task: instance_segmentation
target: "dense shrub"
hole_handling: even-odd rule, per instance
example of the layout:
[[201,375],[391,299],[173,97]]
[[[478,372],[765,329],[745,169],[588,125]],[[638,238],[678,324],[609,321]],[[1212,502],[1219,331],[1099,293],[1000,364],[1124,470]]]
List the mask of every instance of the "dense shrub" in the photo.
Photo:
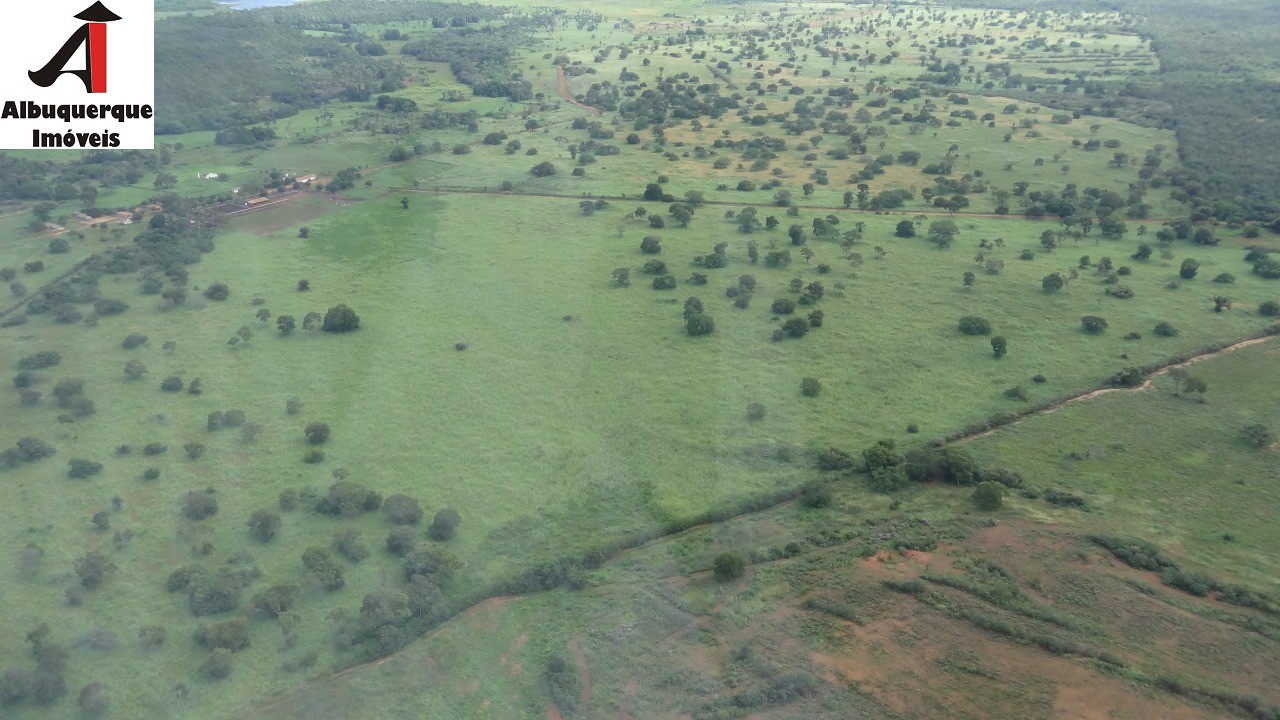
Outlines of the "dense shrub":
[[902,465],[888,465],[874,468],[868,473],[866,481],[867,487],[875,492],[884,493],[891,493],[901,489],[908,484],[909,479]]
[[338,528],[334,533],[334,547],[337,552],[351,562],[358,563],[369,557],[370,552],[361,539],[360,531],[351,527]]
[[355,312],[345,305],[340,304],[329,309],[325,314],[321,328],[324,332],[339,333],[355,331],[359,326],[359,318]]
[[691,336],[697,336],[709,334],[713,332],[715,327],[714,321],[709,315],[702,313],[692,313],[685,320],[686,333]]
[[1165,322],[1161,322],[1154,327],[1153,332],[1156,335],[1160,337],[1174,337],[1178,335],[1179,331],[1169,323]]
[[1129,367],[1120,371],[1113,375],[1108,379],[1107,384],[1114,387],[1137,387],[1141,385],[1145,378],[1145,374],[1141,368],[1135,367]]
[[315,509],[319,514],[338,515],[349,518],[357,516],[364,512],[376,510],[382,506],[382,497],[376,492],[370,490],[364,486],[350,481],[340,481],[331,485],[326,496],[322,498],[316,503]]
[[229,289],[226,283],[218,282],[214,282],[204,289],[203,294],[207,299],[214,301],[225,301],[229,296]]
[[461,521],[460,515],[454,510],[450,508],[445,508],[436,513],[431,524],[427,529],[428,536],[437,541],[447,541],[455,535],[457,528]]
[[26,437],[22,437],[16,443],[16,449],[19,459],[26,461],[34,461],[52,456],[55,452],[54,448],[38,438]]
[[806,507],[818,509],[829,506],[833,500],[833,494],[830,485],[827,483],[815,480],[807,484],[802,490],[800,496],[800,503]]
[[775,300],[771,304],[770,309],[773,313],[781,315],[789,314],[794,312],[796,306],[794,302],[784,298]]
[[1023,478],[1016,472],[1005,469],[994,468],[980,470],[979,477],[982,482],[996,482],[1006,487],[1011,488],[1021,487],[1023,484]]
[[389,533],[386,539],[386,547],[388,552],[397,556],[403,556],[419,542],[416,530],[404,525],[395,528]]
[[281,526],[281,518],[277,513],[267,510],[256,510],[251,515],[247,523],[251,535],[259,541],[265,543],[271,541],[278,533]]
[[180,377],[176,376],[167,376],[162,382],[160,388],[162,391],[169,392],[180,392],[184,389],[184,384]]
[[183,515],[191,520],[202,520],[212,516],[217,512],[218,506],[216,499],[208,491],[190,491],[184,495],[181,502]]
[[855,463],[853,457],[848,453],[835,447],[831,447],[826,450],[818,454],[815,464],[819,470],[826,471],[835,471],[848,470],[853,468]]
[[31,371],[49,368],[58,365],[61,360],[61,354],[55,351],[43,351],[21,358],[17,364],[18,369],[24,371]]
[[403,567],[405,579],[411,579],[416,575],[436,578],[442,581],[447,580],[460,565],[457,559],[445,550],[428,543],[418,543],[404,556]]
[[963,316],[958,322],[958,328],[960,332],[966,335],[974,336],[989,335],[991,332],[991,325],[987,319],[977,316]]
[[821,393],[821,382],[815,378],[810,377],[806,377],[801,379],[800,387],[801,393],[806,397],[815,397]]
[[92,476],[99,474],[103,468],[102,463],[80,458],[76,458],[69,461],[68,478],[75,479],[86,479]]
[[391,522],[397,525],[408,525],[420,523],[424,513],[417,500],[404,494],[394,494],[383,500],[382,511]]
[[240,575],[227,568],[222,568],[215,572],[197,574],[190,581],[188,598],[190,611],[197,616],[211,615],[234,610],[238,606],[244,581]]
[[1075,507],[1080,508],[1085,506],[1086,502],[1084,498],[1075,494],[1052,488],[1045,491],[1042,496],[1045,501],[1056,506],[1063,507]]
[[989,511],[999,509],[1002,505],[1006,487],[1000,483],[992,481],[985,481],[978,484],[971,496],[972,501],[979,509]]
[[308,424],[304,430],[304,433],[309,443],[316,445],[324,443],[330,437],[330,428],[326,423],[320,422],[313,422]]
[[249,646],[249,622],[244,618],[239,617],[199,627],[195,635],[197,642],[212,649],[224,648],[232,652],[237,652]]
[[1101,334],[1108,326],[1107,320],[1104,317],[1090,315],[1081,317],[1081,323],[1083,331],[1090,334]]
[[743,575],[746,565],[744,558],[739,554],[731,552],[724,552],[715,557],[713,561],[713,574],[716,580],[723,582],[739,578]]
[[664,274],[653,278],[652,285],[653,289],[658,290],[668,290],[676,288],[677,284],[676,278],[672,275],[668,274]]

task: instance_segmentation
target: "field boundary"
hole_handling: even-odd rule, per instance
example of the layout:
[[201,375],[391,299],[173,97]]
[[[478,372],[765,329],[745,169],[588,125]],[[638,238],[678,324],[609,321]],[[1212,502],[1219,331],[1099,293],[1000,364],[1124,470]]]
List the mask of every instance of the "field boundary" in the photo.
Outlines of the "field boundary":
[[1123,387],[1105,386],[1084,390],[1066,397],[1057,399],[1027,411],[1010,416],[1008,420],[985,429],[947,437],[942,444],[961,444],[991,435],[1002,429],[1019,424],[1032,417],[1051,414],[1065,406],[1114,392],[1138,393],[1151,389],[1155,378],[1176,369],[1270,340],[1280,334],[1280,325],[1272,325],[1262,331],[1230,344],[1201,352],[1192,356],[1171,358],[1164,363],[1150,367],[1142,384],[1136,387]]

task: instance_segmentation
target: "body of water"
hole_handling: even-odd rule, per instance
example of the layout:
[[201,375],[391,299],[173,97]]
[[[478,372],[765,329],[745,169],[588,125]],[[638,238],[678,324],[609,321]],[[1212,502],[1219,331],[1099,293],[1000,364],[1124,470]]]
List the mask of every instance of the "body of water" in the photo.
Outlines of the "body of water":
[[265,7],[292,5],[296,0],[232,0],[228,2],[227,0],[222,0],[224,4],[232,5],[236,9],[251,9]]

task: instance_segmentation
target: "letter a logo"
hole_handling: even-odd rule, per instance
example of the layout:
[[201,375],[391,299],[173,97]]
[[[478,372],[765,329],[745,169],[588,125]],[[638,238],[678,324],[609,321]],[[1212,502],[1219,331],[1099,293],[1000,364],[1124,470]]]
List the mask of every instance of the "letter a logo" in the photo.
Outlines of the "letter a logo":
[[[87,22],[68,38],[62,47],[42,69],[27,72],[31,81],[39,87],[48,88],[63,74],[71,74],[80,77],[89,93],[107,93],[107,23],[122,19],[99,2],[95,3],[73,17]],[[82,44],[86,47],[84,70],[64,70],[65,66]]]

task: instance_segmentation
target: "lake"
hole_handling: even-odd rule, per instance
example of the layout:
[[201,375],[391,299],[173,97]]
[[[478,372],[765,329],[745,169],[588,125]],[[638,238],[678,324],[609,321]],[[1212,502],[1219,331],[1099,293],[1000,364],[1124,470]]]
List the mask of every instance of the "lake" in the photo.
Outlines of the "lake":
[[223,4],[231,4],[235,9],[251,9],[265,7],[292,5],[295,0],[234,0]]

